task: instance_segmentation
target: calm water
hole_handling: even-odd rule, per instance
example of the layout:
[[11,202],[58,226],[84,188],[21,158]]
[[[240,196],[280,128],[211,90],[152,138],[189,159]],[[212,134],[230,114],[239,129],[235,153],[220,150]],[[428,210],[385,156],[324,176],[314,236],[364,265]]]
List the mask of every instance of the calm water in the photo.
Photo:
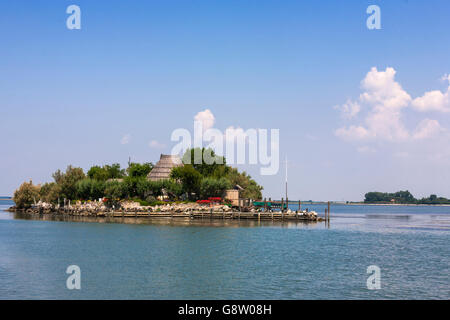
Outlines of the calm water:
[[[149,223],[141,219],[129,219],[130,224],[27,220],[6,212],[0,212],[0,299],[271,299],[450,299],[450,207],[427,207],[357,206],[337,205],[332,207],[332,219],[329,228],[323,223],[316,224],[257,222],[173,222],[162,220]],[[66,267],[75,264],[81,268],[81,291],[66,289]],[[368,290],[366,284],[368,265],[378,265],[381,269],[381,290]],[[324,206],[308,205],[309,209],[323,212]],[[0,211],[12,204],[0,200]]]

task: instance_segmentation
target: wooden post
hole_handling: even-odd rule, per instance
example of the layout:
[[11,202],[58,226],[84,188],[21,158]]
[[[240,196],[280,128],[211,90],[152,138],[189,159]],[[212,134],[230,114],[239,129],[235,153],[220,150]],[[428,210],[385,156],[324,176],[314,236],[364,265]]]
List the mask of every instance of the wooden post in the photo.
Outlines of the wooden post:
[[241,199],[240,197],[238,201],[239,203],[239,212],[241,212]]
[[298,205],[298,211],[301,212],[301,200],[299,200]]
[[325,220],[327,220],[327,208],[325,208]]
[[327,211],[328,221],[330,220],[330,201],[328,201],[328,207]]
[[282,198],[281,201],[281,211],[283,214],[284,210],[284,198]]

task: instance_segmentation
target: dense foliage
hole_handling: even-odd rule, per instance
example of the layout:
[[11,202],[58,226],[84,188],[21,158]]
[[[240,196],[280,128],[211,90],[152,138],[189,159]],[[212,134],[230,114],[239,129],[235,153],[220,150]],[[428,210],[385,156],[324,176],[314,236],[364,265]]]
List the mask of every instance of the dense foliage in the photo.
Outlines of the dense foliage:
[[[246,172],[240,173],[237,169],[226,165],[226,161],[224,157],[216,155],[212,149],[196,148],[194,149],[188,149],[183,156],[184,167],[174,169],[172,172],[172,177],[181,181],[183,186],[183,191],[189,194],[193,193],[198,197],[207,198],[207,195],[212,196],[222,196],[225,190],[238,185],[243,188],[241,195],[243,198],[262,199],[262,187],[257,184]],[[197,171],[198,174],[193,173]]]
[[25,182],[20,186],[18,190],[15,191],[13,198],[13,200],[18,208],[27,208],[31,207],[31,205],[39,200],[39,196],[40,188],[41,187],[33,185],[32,181],[28,182]]
[[393,193],[371,192],[365,194],[365,198],[364,203],[387,203],[410,204],[450,204],[450,200],[442,197],[438,197],[435,195],[431,195],[427,198],[417,199],[408,191],[400,191]]
[[98,180],[105,181],[109,179],[117,179],[121,178],[125,176],[125,170],[120,169],[120,164],[115,163],[117,164],[107,165],[102,166],[104,167],[96,166],[91,167],[87,173],[88,177],[92,179]]
[[[151,181],[147,178],[153,167],[153,163],[129,163],[127,170],[121,169],[120,164],[116,164],[91,167],[85,175],[82,168],[73,167],[69,165],[65,171],[58,170],[52,175],[54,182],[46,183],[41,186],[35,186],[31,182],[22,184],[13,196],[17,206],[21,208],[28,208],[36,201],[40,200],[54,204],[63,203],[64,199],[71,200],[97,200],[101,198],[106,198],[112,201],[120,199],[131,199],[148,203],[155,202],[159,196],[165,195],[170,200],[190,199],[188,200],[206,199],[210,197],[223,197],[226,190],[238,185],[243,188],[242,197],[257,199],[262,197],[261,188],[246,172],[239,173],[237,169],[227,166],[224,158],[216,155],[212,149],[188,149],[183,157],[186,165],[172,169],[170,179],[159,181]],[[194,161],[197,154],[208,155],[200,160]],[[207,163],[209,159],[214,159],[214,163]],[[189,160],[193,164],[188,164]]]

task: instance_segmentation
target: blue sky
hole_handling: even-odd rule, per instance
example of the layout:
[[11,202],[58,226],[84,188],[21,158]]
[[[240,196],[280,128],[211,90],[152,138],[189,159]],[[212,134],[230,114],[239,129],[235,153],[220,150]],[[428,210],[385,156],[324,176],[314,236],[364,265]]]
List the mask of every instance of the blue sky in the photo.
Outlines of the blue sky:
[[[341,200],[360,200],[368,190],[393,191],[408,189],[416,196],[428,196],[430,192],[449,197],[450,155],[449,144],[450,114],[446,110],[448,81],[442,79],[450,71],[450,3],[446,1],[259,1],[0,1],[0,131],[2,143],[0,194],[9,196],[22,181],[31,179],[36,183],[50,181],[52,172],[71,164],[88,169],[91,165],[118,162],[125,166],[130,156],[133,161],[157,161],[160,153],[169,153],[174,143],[169,140],[175,128],[192,128],[194,115],[208,108],[215,115],[215,127],[223,131],[228,127],[280,129],[280,158],[289,158],[289,186],[291,199]],[[264,196],[275,198],[283,197],[284,167],[276,176],[259,176],[259,166],[241,166],[265,187]],[[81,30],[68,30],[66,9],[71,3],[81,7]],[[381,30],[368,30],[366,8],[373,3],[381,8]],[[407,97],[388,111],[387,98]],[[388,127],[376,124],[371,115],[389,121]],[[438,102],[426,93],[437,90],[442,93]],[[357,108],[342,107],[349,101]],[[398,134],[400,125],[405,135]],[[367,99],[359,98],[365,92]]]

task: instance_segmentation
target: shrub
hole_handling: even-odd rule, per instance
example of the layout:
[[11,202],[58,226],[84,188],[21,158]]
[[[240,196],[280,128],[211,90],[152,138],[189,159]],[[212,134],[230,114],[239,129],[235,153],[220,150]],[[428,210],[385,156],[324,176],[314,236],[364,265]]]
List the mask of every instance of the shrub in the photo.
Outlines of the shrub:
[[73,200],[77,198],[77,182],[84,179],[85,177],[83,170],[80,168],[76,168],[69,165],[67,168],[65,173],[61,172],[61,170],[56,171],[53,175],[55,182],[60,186],[61,190],[60,194],[61,198],[71,199]]
[[34,202],[39,200],[40,196],[40,186],[37,186],[33,185],[32,181],[28,182],[24,182],[19,188],[19,189],[14,192],[13,200],[18,208],[29,208]]
[[126,198],[127,196],[126,191],[122,182],[116,181],[109,181],[105,183],[105,188],[104,193],[106,198],[111,199],[119,199]]
[[222,197],[226,190],[230,188],[231,186],[230,182],[225,178],[216,179],[214,178],[204,178],[201,182],[200,193],[201,197],[205,199],[209,197]]
[[60,198],[61,189],[59,185],[53,182],[49,183],[45,183],[41,188],[40,191],[40,196],[41,200],[50,203],[57,204],[58,202],[59,196]]
[[182,186],[182,192],[188,194],[189,199],[195,198],[191,195],[194,194],[199,195],[200,188],[202,177],[200,173],[190,164],[186,164],[186,165],[172,169],[171,178],[177,181],[180,181]]

